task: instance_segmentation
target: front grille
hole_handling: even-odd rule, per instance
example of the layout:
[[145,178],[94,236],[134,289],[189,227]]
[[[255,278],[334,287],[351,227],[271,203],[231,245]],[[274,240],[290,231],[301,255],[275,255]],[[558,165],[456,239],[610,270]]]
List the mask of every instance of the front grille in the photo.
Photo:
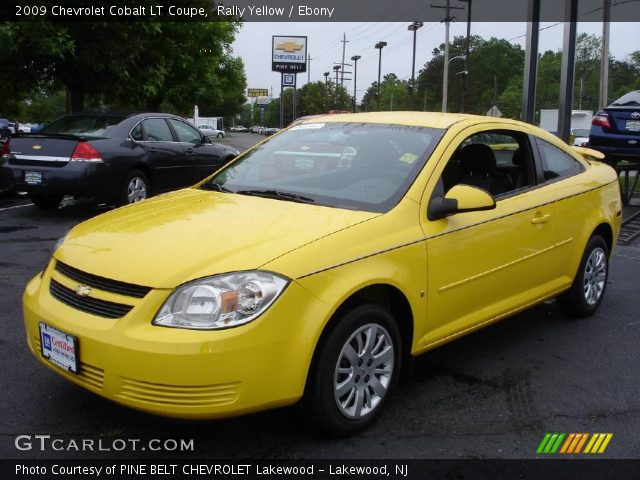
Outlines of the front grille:
[[123,377],[121,390],[118,396],[127,399],[163,406],[198,407],[212,407],[230,404],[236,401],[239,394],[240,382],[233,382],[221,384],[189,386],[185,385],[169,385],[146,382]]
[[50,284],[50,292],[52,296],[61,302],[72,307],[85,312],[102,317],[115,319],[126,315],[134,306],[111,302],[89,297],[84,297],[77,295],[74,291],[51,279]]
[[[69,373],[70,376],[87,388],[92,388],[100,391],[103,387],[104,381],[104,370],[100,368],[79,361],[79,370],[78,374]],[[34,337],[34,344],[36,352],[41,352],[41,343],[39,337]]]
[[142,298],[152,289],[149,287],[136,285],[110,279],[87,273],[65,264],[57,260],[55,269],[59,272],[68,277],[79,282],[101,290],[132,297],[138,298]]

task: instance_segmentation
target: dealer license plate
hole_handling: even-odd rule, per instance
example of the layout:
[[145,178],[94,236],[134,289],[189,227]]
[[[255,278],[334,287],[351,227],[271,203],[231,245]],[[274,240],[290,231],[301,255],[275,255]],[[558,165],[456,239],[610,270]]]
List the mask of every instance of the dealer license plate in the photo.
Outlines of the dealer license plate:
[[627,121],[626,124],[626,130],[631,131],[640,131],[640,121],[634,121]]
[[41,184],[42,182],[42,172],[34,171],[25,171],[24,174],[25,183],[33,185]]
[[74,373],[78,373],[78,359],[77,350],[78,342],[76,337],[66,333],[40,322],[39,324],[41,347],[41,355],[52,363],[64,370]]

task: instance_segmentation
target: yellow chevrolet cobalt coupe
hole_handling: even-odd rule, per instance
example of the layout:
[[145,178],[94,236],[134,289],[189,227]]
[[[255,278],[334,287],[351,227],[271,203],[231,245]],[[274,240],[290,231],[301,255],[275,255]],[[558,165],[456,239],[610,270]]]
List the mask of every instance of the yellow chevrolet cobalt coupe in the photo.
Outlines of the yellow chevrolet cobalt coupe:
[[621,220],[620,190],[614,169],[598,162],[599,152],[571,147],[541,129],[516,121],[466,115],[388,112],[322,116],[308,119],[257,145],[196,186],[108,212],[74,227],[58,244],[46,269],[30,281],[23,297],[28,346],[43,364],[71,381],[120,404],[160,415],[189,418],[225,417],[291,404],[301,400],[320,426],[336,434],[350,434],[367,426],[380,414],[398,378],[402,366],[421,353],[552,297],[572,316],[589,316],[600,306],[606,287],[610,255],[617,238]]

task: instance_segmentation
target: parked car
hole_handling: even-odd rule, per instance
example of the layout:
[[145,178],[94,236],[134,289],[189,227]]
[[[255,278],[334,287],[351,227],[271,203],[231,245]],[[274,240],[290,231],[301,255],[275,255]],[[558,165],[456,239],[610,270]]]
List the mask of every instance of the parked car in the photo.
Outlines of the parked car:
[[249,128],[250,133],[259,133],[259,131],[262,127],[258,125],[253,125],[255,126],[250,127],[250,130]]
[[593,117],[589,140],[589,147],[603,153],[606,157],[606,162],[615,167],[620,160],[635,160],[640,159],[640,89],[630,92],[613,102],[606,108],[600,111]]
[[42,208],[57,208],[64,195],[97,197],[118,204],[135,203],[160,192],[178,189],[196,183],[236,156],[239,152],[229,146],[214,144],[186,121],[173,115],[149,113],[126,116],[94,113],[65,116],[48,125],[36,133],[13,138],[3,145],[0,167],[0,186],[9,190],[27,192],[35,205]]
[[233,126],[229,129],[232,131],[235,132],[248,132],[249,130],[248,128],[241,125],[237,126]]
[[[402,368],[415,356],[551,298],[572,316],[587,317],[599,309],[607,284],[609,257],[619,234],[622,207],[616,172],[595,160],[603,155],[585,148],[572,147],[539,128],[518,121],[480,116],[434,113],[379,112],[318,117],[296,125],[249,150],[197,186],[104,214],[76,226],[59,242],[45,271],[32,278],[23,296],[28,345],[38,360],[70,381],[120,404],[160,415],[195,418],[226,417],[294,403],[304,397],[309,419],[332,433],[349,434],[368,426],[384,409]],[[509,158],[497,164],[494,152],[509,152]]]
[[13,132],[12,131],[9,127],[10,123],[8,119],[2,118],[0,118],[0,140],[4,140],[10,138]]
[[573,139],[572,145],[577,146],[587,146],[589,141],[590,130],[581,128],[571,128],[571,135]]
[[262,132],[265,135],[272,135],[279,132],[281,130],[278,128],[274,127],[270,127],[268,128],[264,128]]
[[202,125],[198,125],[198,128],[203,134],[212,138],[222,138],[226,135],[225,134],[224,130],[217,129],[205,124],[200,124]]

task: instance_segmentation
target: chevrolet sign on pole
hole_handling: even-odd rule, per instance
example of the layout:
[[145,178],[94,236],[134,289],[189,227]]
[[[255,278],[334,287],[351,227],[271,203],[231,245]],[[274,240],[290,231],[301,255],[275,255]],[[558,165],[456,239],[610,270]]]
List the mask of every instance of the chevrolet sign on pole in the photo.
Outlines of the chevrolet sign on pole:
[[297,73],[306,72],[307,52],[307,36],[272,36],[272,71],[284,73]]

